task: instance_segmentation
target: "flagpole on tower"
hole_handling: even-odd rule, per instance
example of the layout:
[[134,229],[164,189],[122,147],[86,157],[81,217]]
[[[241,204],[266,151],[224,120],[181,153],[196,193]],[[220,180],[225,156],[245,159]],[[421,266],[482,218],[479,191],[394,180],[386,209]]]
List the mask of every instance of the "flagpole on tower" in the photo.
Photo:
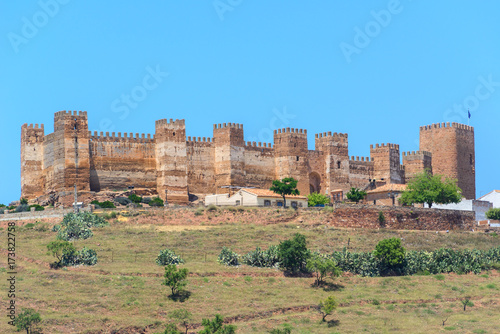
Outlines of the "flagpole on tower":
[[470,120],[471,116],[470,111],[468,108],[468,127],[469,125]]

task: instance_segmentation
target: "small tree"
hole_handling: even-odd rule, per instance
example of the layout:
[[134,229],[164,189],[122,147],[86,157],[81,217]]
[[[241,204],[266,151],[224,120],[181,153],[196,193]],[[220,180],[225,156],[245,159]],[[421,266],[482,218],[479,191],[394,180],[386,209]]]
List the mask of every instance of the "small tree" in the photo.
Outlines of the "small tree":
[[338,304],[334,297],[332,296],[328,296],[325,300],[320,302],[319,307],[319,311],[322,315],[322,322],[326,321],[325,318],[329,315],[331,315],[333,311],[337,308]]
[[395,237],[382,240],[376,245],[373,255],[382,262],[382,264],[386,266],[388,270],[391,270],[403,263],[405,256],[405,248],[401,244],[401,240]]
[[283,198],[284,204],[285,209],[286,207],[286,201],[285,196],[288,195],[299,195],[300,193],[298,189],[297,190],[297,185],[298,181],[292,178],[285,178],[280,181],[281,180],[274,180],[270,189],[272,191],[277,194],[281,195]]
[[499,220],[500,220],[500,208],[491,208],[485,214],[488,219]]
[[382,211],[379,211],[378,218],[379,223],[382,225],[385,223],[385,219],[386,220],[384,215]]
[[433,176],[428,170],[416,175],[416,176],[408,182],[406,190],[402,194],[399,200],[402,205],[410,205],[416,203],[427,203],[430,209],[433,203],[441,204],[458,203],[461,201],[462,197],[460,188],[457,185],[455,180],[437,174]]
[[184,268],[179,270],[176,265],[166,265],[165,268],[164,280],[162,284],[167,286],[171,288],[172,295],[177,295],[187,284],[186,280],[188,273],[188,269]]
[[469,306],[471,307],[475,305],[470,301],[471,297],[469,296],[465,296],[464,299],[461,300],[461,302],[464,308],[464,311],[466,311],[466,307]]
[[29,308],[27,309],[22,309],[22,312],[19,314],[15,320],[15,324],[17,328],[18,331],[25,330],[27,334],[30,334],[34,326],[41,322],[41,318],[39,313],[35,312],[36,311],[30,308]]
[[306,245],[306,239],[304,235],[297,233],[293,239],[283,241],[279,244],[278,249],[278,254],[280,259],[280,263],[283,268],[291,272],[304,271],[306,262],[309,257],[310,257],[310,253]]
[[60,264],[63,259],[64,254],[75,254],[76,250],[72,243],[71,243],[67,241],[57,240],[50,242],[47,246],[48,252],[52,255],[57,258],[57,260],[56,264]]
[[216,314],[214,319],[213,320],[207,319],[202,319],[202,326],[204,326],[203,330],[198,333],[200,334],[232,334],[236,333],[236,326],[232,325],[223,325],[223,318],[220,314]]
[[325,195],[318,193],[315,192],[308,195],[307,194],[308,201],[308,205],[309,207],[313,207],[317,205],[321,205],[328,204],[330,201],[330,199]]
[[23,205],[27,205],[28,204],[28,200],[25,198],[21,198],[20,200],[20,204]]
[[352,187],[348,193],[347,192],[346,196],[349,200],[357,203],[365,198],[367,194],[366,192],[357,188]]
[[172,311],[169,316],[174,319],[178,321],[181,325],[185,327],[185,333],[187,334],[188,333],[189,325],[189,321],[192,317],[192,313],[185,309],[175,309],[177,310]]
[[333,277],[337,277],[341,275],[341,270],[337,267],[335,262],[333,260],[317,255],[315,255],[308,259],[306,267],[308,271],[315,273],[316,277],[316,287],[323,283],[324,278],[327,276]]

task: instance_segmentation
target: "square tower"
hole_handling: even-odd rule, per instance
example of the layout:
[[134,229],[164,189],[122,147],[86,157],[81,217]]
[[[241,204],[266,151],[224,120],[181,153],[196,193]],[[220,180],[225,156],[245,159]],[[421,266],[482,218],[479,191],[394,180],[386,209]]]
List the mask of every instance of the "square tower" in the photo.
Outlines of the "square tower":
[[443,175],[450,178],[457,179],[458,183],[458,187],[462,190],[462,195],[467,199],[475,199],[475,157],[474,128],[463,124],[447,122],[429,125],[420,127],[420,150],[427,151],[432,153],[432,165],[433,173]]
[[227,186],[238,186],[243,187],[246,185],[245,170],[245,147],[243,125],[235,123],[224,123],[222,124],[214,124],[213,130],[214,144],[215,181],[216,193],[225,193],[228,189],[220,187]]
[[400,164],[400,156],[399,145],[387,143],[388,144],[376,144],[376,146],[370,145],[370,156],[374,163],[374,168],[373,177],[378,181],[384,181],[387,183],[396,184],[400,184],[404,183],[404,170]]

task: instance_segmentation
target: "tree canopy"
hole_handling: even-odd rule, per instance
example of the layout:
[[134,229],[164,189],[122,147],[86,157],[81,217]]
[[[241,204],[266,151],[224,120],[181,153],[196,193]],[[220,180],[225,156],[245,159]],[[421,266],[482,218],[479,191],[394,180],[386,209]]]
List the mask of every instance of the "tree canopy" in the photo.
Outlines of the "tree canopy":
[[312,194],[307,195],[308,201],[308,205],[309,207],[313,207],[317,205],[322,205],[327,204],[331,201],[330,200],[326,195],[324,195],[316,192],[310,193]]
[[418,174],[408,182],[406,191],[403,192],[399,200],[401,204],[408,205],[416,203],[427,203],[430,209],[433,203],[441,204],[458,203],[462,200],[461,190],[457,185],[455,180],[437,174],[432,176],[429,171],[425,171],[419,174]]
[[297,190],[297,185],[298,181],[293,178],[289,177],[290,178],[285,178],[281,180],[274,180],[270,189],[272,191],[277,194],[281,195],[283,198],[284,203],[284,207],[286,207],[286,201],[285,196],[288,195],[299,195],[300,193],[298,189]]
[[361,200],[365,198],[367,194],[366,192],[357,188],[352,187],[348,193],[346,195],[347,198],[352,201],[357,203]]

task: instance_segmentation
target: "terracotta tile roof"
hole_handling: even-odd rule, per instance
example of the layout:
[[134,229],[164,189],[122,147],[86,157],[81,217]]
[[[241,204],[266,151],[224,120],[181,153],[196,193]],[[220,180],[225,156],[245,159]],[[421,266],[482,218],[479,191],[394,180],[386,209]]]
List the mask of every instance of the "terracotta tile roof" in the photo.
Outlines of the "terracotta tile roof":
[[331,190],[331,192],[336,192],[334,193],[338,192],[342,192],[344,190],[342,189],[333,189],[335,190]]
[[407,185],[405,184],[385,184],[385,185],[378,187],[375,189],[369,191],[366,193],[372,193],[389,192],[394,191],[401,192],[406,190]]
[[[278,198],[282,198],[282,196],[273,192],[273,191],[267,189],[247,188],[242,189],[242,190],[255,195],[257,196],[266,197]],[[300,199],[308,200],[307,199],[307,197],[300,195],[286,195],[285,198]]]

